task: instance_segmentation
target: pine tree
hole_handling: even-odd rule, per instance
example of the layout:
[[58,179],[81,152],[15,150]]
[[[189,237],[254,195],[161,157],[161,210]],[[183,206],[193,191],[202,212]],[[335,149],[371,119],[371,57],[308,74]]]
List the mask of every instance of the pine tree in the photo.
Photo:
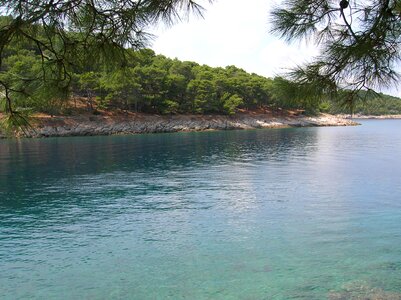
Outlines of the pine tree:
[[[273,11],[271,16],[273,25],[272,31],[288,41],[307,39],[313,39],[321,48],[321,54],[309,65],[298,67],[288,74],[290,79],[304,91],[306,86],[315,86],[327,94],[337,94],[339,88],[346,91],[344,100],[348,102],[360,94],[360,90],[373,90],[378,88],[395,86],[399,78],[395,68],[400,61],[401,31],[401,0],[373,0],[369,1],[347,0],[287,0],[282,7],[276,7]],[[309,89],[312,95],[315,90]]]
[[[39,88],[45,86],[52,87],[47,95],[42,93],[41,97],[53,97],[55,88],[60,91],[57,96],[66,95],[72,79],[71,72],[79,66],[84,64],[100,62],[114,63],[123,66],[127,52],[126,48],[138,49],[144,47],[151,37],[146,31],[150,25],[161,21],[172,23],[189,13],[202,14],[202,6],[191,0],[60,0],[56,1],[52,0],[39,1],[33,0],[0,0],[0,12],[2,16],[0,22],[0,100],[3,100],[4,110],[8,115],[10,121],[14,120],[16,124],[25,124],[23,115],[13,105],[13,99],[22,94],[28,96],[34,97],[35,91],[28,91],[23,87],[35,85]],[[34,75],[20,76],[18,84],[4,76],[9,70],[2,62],[11,45],[24,42],[36,55],[40,56],[41,66]]]

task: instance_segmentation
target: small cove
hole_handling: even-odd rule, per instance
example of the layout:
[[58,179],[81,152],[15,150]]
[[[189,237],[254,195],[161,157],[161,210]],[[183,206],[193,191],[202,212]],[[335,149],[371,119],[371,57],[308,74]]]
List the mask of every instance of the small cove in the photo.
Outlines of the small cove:
[[350,299],[366,295],[380,296],[384,299],[401,299],[401,124],[401,120],[365,120],[357,127],[298,128],[158,134],[126,136],[52,138],[36,140],[0,140],[0,299],[303,299]]

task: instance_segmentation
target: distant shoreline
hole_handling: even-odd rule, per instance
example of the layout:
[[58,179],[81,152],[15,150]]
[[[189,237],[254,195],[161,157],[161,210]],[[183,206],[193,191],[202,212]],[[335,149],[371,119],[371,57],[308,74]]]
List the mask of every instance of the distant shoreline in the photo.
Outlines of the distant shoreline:
[[[20,133],[19,137],[37,138],[48,137],[85,136],[108,135],[152,133],[223,130],[270,128],[301,127],[330,126],[350,126],[359,125],[355,121],[337,116],[326,114],[321,114],[317,116],[263,114],[240,113],[232,116],[220,115],[173,115],[167,116],[139,114],[123,116],[100,116],[90,115],[46,117],[37,117],[33,119],[33,129],[26,130],[26,135]],[[0,137],[5,138],[6,135],[0,133]]]
[[350,115],[345,115],[339,114],[341,115],[337,115],[338,117],[348,119],[387,119],[401,119],[401,115],[400,114],[392,115],[364,115],[356,114],[351,117]]

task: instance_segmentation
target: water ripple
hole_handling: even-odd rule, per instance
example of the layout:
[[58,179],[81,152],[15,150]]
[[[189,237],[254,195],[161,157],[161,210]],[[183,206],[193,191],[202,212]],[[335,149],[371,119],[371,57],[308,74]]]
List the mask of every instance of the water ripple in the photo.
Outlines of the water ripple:
[[400,121],[367,122],[363,126],[348,128],[307,128],[218,132],[10,141],[0,141],[0,299],[7,299],[107,299],[224,298],[255,299],[338,299],[342,297],[362,297],[371,291],[372,296],[395,297],[401,293],[401,250],[401,208],[400,193],[401,163],[397,154],[401,149]]

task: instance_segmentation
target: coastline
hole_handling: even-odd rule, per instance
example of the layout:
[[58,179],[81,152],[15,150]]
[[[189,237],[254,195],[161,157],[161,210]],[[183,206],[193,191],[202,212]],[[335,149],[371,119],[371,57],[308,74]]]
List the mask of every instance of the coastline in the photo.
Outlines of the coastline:
[[382,115],[367,115],[355,114],[351,116],[350,114],[338,114],[334,116],[349,120],[353,120],[376,119],[383,120],[388,119],[401,119],[401,114]]
[[[107,116],[103,115],[98,116],[92,115],[44,117],[34,117],[32,124],[34,129],[28,129],[25,134],[20,133],[19,137],[35,138],[48,137],[84,136],[103,135],[154,133],[189,131],[224,130],[247,129],[270,128],[301,127],[330,126],[350,126],[359,125],[355,121],[341,117],[327,114],[320,114],[316,116],[280,115],[252,113],[240,113],[232,116],[220,115],[172,115],[168,116],[140,114],[130,115]],[[0,138],[6,138],[5,134],[0,132]]]

